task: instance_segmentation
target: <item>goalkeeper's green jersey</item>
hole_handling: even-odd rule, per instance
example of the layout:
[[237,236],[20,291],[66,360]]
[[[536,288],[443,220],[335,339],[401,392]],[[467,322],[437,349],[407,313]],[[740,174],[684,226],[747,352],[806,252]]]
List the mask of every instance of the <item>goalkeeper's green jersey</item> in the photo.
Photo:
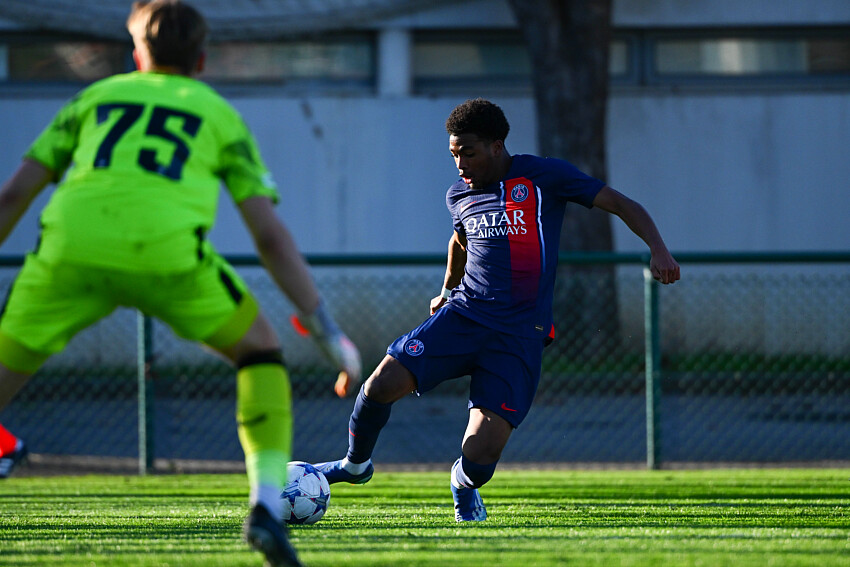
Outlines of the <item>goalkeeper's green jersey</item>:
[[50,168],[61,181],[41,215],[42,233],[37,254],[46,261],[93,265],[127,271],[174,272],[193,268],[210,249],[204,237],[213,224],[222,181],[237,204],[252,196],[265,196],[277,201],[277,189],[260,156],[254,138],[236,110],[210,87],[190,77],[152,72],[134,72],[104,79],[85,89],[63,107],[25,155]]

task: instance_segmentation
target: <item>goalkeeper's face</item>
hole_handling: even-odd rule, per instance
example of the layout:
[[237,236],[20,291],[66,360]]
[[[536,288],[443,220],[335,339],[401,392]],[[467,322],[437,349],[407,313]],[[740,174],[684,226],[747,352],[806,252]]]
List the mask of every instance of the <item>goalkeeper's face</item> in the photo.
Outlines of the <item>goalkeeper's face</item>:
[[473,189],[481,189],[500,180],[503,174],[503,158],[506,154],[504,144],[501,140],[492,141],[483,139],[474,134],[453,135],[449,137],[450,151],[453,157],[461,179]]

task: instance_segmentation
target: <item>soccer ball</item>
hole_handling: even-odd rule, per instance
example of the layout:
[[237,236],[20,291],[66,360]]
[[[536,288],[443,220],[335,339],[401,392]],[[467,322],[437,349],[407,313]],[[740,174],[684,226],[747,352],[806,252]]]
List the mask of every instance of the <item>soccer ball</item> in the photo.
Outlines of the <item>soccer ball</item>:
[[290,524],[312,524],[318,522],[323,516],[327,509],[330,498],[330,489],[329,484],[323,473],[310,464],[302,461],[292,461],[287,464],[287,483],[281,494],[283,502],[283,521]]

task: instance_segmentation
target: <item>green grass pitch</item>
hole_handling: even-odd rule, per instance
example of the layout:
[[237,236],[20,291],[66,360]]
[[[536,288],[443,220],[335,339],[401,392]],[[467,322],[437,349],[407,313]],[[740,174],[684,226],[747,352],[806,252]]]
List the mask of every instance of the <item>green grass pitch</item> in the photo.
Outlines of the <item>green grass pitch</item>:
[[[850,566],[850,469],[790,469],[662,471],[499,471],[482,492],[490,516],[485,523],[455,524],[446,473],[381,472],[380,468],[371,482],[364,486],[333,485],[330,509],[320,524],[290,529],[291,537],[307,566],[430,566],[543,567],[555,565],[596,566]],[[240,541],[241,524],[246,511],[247,487],[244,475],[223,475],[31,477],[0,481],[0,566],[261,566],[263,560]]]

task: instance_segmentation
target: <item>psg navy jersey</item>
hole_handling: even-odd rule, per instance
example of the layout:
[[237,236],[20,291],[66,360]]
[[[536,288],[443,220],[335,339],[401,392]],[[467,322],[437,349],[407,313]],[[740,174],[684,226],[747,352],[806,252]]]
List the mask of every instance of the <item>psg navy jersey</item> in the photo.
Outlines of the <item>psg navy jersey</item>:
[[447,307],[483,324],[500,331],[528,337],[547,336],[552,326],[552,303],[560,234],[566,205],[571,201],[589,208],[604,183],[583,173],[570,163],[561,160],[520,154],[514,156],[509,172],[504,179],[483,189],[473,189],[463,181],[456,182],[447,192],[446,201],[457,232],[467,238],[467,258],[462,282],[453,292]]

